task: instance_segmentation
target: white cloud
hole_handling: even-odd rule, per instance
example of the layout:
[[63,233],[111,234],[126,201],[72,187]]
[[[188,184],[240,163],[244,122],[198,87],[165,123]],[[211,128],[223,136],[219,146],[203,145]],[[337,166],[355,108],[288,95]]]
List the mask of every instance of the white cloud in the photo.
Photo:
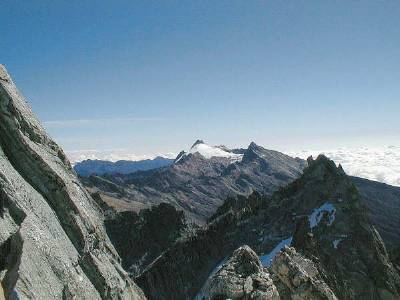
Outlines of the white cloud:
[[305,150],[296,152],[288,152],[289,155],[293,156],[297,156],[302,158],[306,158],[311,155],[315,157],[322,153],[334,160],[337,164],[341,164],[346,172],[350,175],[366,178],[372,180],[378,181],[397,186],[400,186],[400,146],[383,146],[374,148],[370,147],[354,148],[342,148],[330,150],[314,151],[309,151]]
[[158,154],[148,155],[138,155],[131,152],[127,150],[121,149],[113,149],[109,150],[84,150],[66,151],[66,154],[72,164],[76,164],[76,163],[87,159],[98,160],[105,160],[114,162],[120,160],[126,160],[135,161],[147,159],[152,159],[156,157],[156,156],[160,156],[172,159],[176,157],[175,153]]

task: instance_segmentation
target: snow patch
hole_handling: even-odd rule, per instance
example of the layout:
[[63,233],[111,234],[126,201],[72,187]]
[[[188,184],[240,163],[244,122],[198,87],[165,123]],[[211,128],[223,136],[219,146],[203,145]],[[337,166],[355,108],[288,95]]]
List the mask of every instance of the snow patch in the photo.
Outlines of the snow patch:
[[343,239],[337,239],[332,242],[333,244],[334,249],[338,249],[337,248],[339,244],[342,240]]
[[264,267],[270,267],[272,261],[279,252],[286,246],[290,246],[292,242],[292,238],[294,238],[292,236],[288,238],[283,240],[275,246],[275,248],[270,252],[261,256],[260,257],[261,262]]
[[176,159],[174,163],[177,163],[183,159],[183,158],[188,154],[185,152],[181,154],[177,160]]
[[324,212],[328,212],[329,215],[328,226],[332,225],[335,219],[336,209],[331,203],[327,202],[318,208],[314,209],[313,213],[309,216],[309,220],[310,226],[311,229],[317,226],[321,220],[323,216]]

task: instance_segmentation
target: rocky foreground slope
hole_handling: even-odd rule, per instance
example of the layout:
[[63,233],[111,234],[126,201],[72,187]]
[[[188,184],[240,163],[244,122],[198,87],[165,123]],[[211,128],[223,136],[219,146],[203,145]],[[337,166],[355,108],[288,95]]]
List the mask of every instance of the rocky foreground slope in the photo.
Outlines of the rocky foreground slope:
[[310,159],[302,177],[268,197],[253,193],[249,198],[241,197],[229,200],[218,211],[216,215],[206,227],[184,240],[179,241],[157,259],[137,278],[146,295],[152,299],[188,299],[200,294],[213,269],[229,258],[233,251],[242,245],[247,244],[258,254],[265,267],[271,267],[271,261],[285,245],[293,245],[297,252],[313,263],[325,282],[338,299],[400,299],[400,277],[388,254],[384,243],[369,218],[369,214],[356,187],[342,169],[323,156],[315,160]]
[[80,183],[61,149],[48,136],[17,89],[4,67],[0,65],[0,278],[6,299],[145,299],[144,295],[123,270],[119,262],[119,257],[107,236],[103,224],[103,217],[99,208]]

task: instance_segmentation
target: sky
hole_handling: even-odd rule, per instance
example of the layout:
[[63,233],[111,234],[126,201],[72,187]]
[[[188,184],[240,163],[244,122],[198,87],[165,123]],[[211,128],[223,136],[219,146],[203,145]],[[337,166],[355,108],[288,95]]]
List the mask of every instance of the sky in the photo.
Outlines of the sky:
[[400,145],[400,1],[233,1],[45,1],[2,0],[0,4],[0,63],[4,64],[50,134],[69,153],[129,153],[134,157],[173,153],[187,149],[198,137],[212,144],[224,144],[230,147],[246,146],[252,141],[271,149],[296,152],[326,149],[387,147]]

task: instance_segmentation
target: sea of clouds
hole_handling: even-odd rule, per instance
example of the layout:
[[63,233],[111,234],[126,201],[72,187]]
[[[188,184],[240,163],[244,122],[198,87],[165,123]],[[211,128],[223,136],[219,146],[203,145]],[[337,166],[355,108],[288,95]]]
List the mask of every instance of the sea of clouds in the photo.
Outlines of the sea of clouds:
[[128,150],[120,149],[113,149],[111,150],[86,150],[66,151],[67,156],[73,165],[79,162],[90,159],[91,160],[98,160],[111,161],[113,162],[121,160],[136,161],[148,159],[152,159],[158,156],[162,156],[163,157],[172,159],[176,157],[175,153],[158,154],[148,155],[139,155],[135,154]]
[[342,165],[347,174],[381,182],[396,186],[400,186],[400,146],[383,146],[381,147],[341,148],[332,150],[312,151],[305,150],[297,152],[288,152],[289,155],[302,158],[306,158],[311,155],[315,157],[322,153],[329,157],[337,163]]
[[[341,148],[328,150],[313,150],[291,151],[287,152],[290,156],[303,158],[305,159],[311,155],[315,157],[322,153],[329,157],[337,163],[342,165],[347,174],[381,182],[396,186],[400,186],[400,146],[384,146],[380,147]],[[90,150],[84,150],[82,151],[67,151],[66,153],[73,164],[86,159],[93,159],[113,161],[124,160],[130,160],[134,161],[146,159],[151,159],[157,156],[161,156],[169,158],[175,158],[177,154],[173,153],[148,155],[136,155],[129,151],[125,150],[108,150],[104,151]]]

